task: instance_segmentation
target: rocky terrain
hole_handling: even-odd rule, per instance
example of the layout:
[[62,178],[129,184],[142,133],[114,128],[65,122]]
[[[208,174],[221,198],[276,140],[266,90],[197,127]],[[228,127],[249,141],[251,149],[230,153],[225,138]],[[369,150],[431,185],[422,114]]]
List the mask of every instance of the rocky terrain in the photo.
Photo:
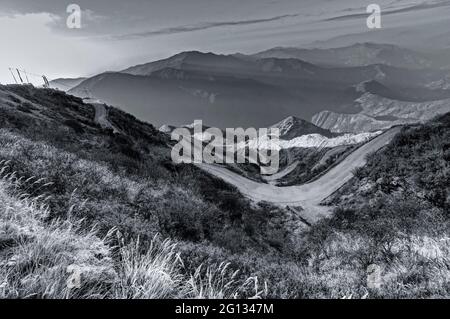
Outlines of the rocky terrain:
[[358,113],[354,114],[343,114],[327,111],[321,112],[313,116],[312,122],[316,125],[334,132],[340,133],[347,132],[357,133],[366,132],[389,128],[393,126],[426,121],[440,114],[446,113],[450,111],[450,99],[425,102],[411,102],[388,99],[366,92],[354,102],[362,110]]

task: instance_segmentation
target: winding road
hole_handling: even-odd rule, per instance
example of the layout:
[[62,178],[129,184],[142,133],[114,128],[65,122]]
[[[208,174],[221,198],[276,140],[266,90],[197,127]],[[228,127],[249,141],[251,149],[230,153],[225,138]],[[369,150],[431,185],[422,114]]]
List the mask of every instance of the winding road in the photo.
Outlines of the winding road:
[[269,183],[275,183],[276,181],[281,179],[289,174],[296,169],[296,168],[299,164],[299,161],[294,161],[294,162],[285,167],[284,169],[272,175],[263,176],[262,178],[268,182]]
[[256,202],[265,201],[279,206],[302,207],[302,216],[310,222],[313,222],[323,217],[330,215],[331,211],[329,207],[321,206],[320,203],[339,189],[352,178],[354,169],[365,165],[367,155],[378,150],[389,143],[392,139],[401,129],[401,127],[395,127],[390,129],[358,148],[337,165],[332,168],[320,178],[310,183],[296,186],[278,187],[273,185],[257,182],[244,177],[232,172],[225,168],[217,165],[201,163],[194,165],[234,186],[245,196]]
[[[198,163],[194,165],[236,187],[243,195],[256,202],[264,201],[276,205],[284,207],[288,207],[300,214],[307,224],[312,223],[319,219],[330,215],[333,210],[329,207],[319,205],[323,200],[330,196],[351,179],[353,175],[353,169],[366,165],[366,156],[370,153],[377,151],[389,143],[396,134],[400,132],[401,127],[393,127],[360,147],[350,154],[343,160],[319,178],[310,183],[294,186],[279,187],[274,185],[254,181],[233,172],[224,167],[212,164]],[[95,120],[103,127],[115,128],[109,121],[107,117],[107,111],[104,105],[99,103],[91,103],[95,108]],[[294,162],[281,172],[275,174],[275,178],[279,178],[293,170],[297,164]],[[302,207],[301,213],[295,208],[297,207]],[[197,151],[203,151],[199,149]]]

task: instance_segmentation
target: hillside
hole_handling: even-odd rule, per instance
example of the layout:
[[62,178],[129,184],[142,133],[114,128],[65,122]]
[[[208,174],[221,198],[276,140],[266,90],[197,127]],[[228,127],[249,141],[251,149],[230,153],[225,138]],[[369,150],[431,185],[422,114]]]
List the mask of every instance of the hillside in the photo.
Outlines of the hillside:
[[[255,212],[248,202],[231,187],[188,165],[174,165],[170,158],[169,137],[153,127],[115,108],[108,108],[108,120],[120,131],[116,134],[109,128],[104,129],[94,121],[95,108],[89,104],[84,104],[80,99],[57,91],[21,86],[1,86],[0,91],[1,110],[0,125],[3,134],[0,160],[9,161],[8,170],[26,178],[33,176],[45,179],[52,183],[50,191],[56,194],[50,200],[50,209],[55,208],[63,216],[69,209],[70,200],[89,200],[83,207],[84,218],[90,218],[106,227],[122,226],[124,232],[130,232],[148,239],[156,231],[194,241],[205,239],[225,243],[230,241],[212,237],[225,235],[214,227],[226,227],[232,232],[239,231],[233,228],[233,223],[244,232],[246,213]],[[237,248],[229,246],[231,250],[245,248],[245,234]],[[212,223],[203,212],[208,212],[219,224]],[[136,217],[142,221],[142,225],[136,230]],[[198,218],[199,214],[204,215],[193,225],[189,220]],[[16,147],[6,148],[16,139],[22,143],[15,142]],[[155,221],[162,229],[154,229],[156,223],[146,223],[150,220]],[[249,237],[249,243],[255,240]]]
[[[339,206],[333,217],[316,225],[309,235],[310,242],[315,243],[317,249],[315,257],[319,267],[323,268],[325,264],[331,264],[347,273],[349,280],[348,284],[353,294],[364,294],[364,290],[356,288],[358,272],[363,272],[369,264],[377,264],[381,270],[383,287],[377,295],[384,298],[434,298],[448,296],[450,292],[448,287],[450,252],[448,244],[448,237],[450,229],[450,146],[448,142],[450,135],[450,112],[423,125],[405,127],[399,135],[382,151],[369,156],[367,165],[355,171],[355,176],[349,183],[325,203]],[[335,233],[330,233],[328,229],[333,229]]]
[[354,181],[333,198],[341,203],[354,203],[366,197],[376,197],[382,195],[416,196],[421,201],[427,202],[440,209],[446,214],[450,214],[450,185],[449,181],[450,167],[450,145],[449,141],[450,133],[450,113],[446,113],[422,125],[407,126],[394,139],[390,145],[381,152],[373,154],[369,157],[366,166],[357,170]]
[[[448,136],[450,123],[448,114],[426,124],[408,127],[385,149],[369,157],[368,166],[355,172],[356,177],[327,202],[339,206],[331,217],[308,228],[295,212],[262,203],[255,205],[228,184],[190,165],[175,165],[171,162],[167,136],[148,124],[114,107],[104,106],[107,119],[117,131],[102,127],[95,121],[97,108],[63,92],[26,86],[11,85],[0,88],[0,297],[57,298],[66,297],[101,298],[192,298],[233,297],[311,298],[376,297],[444,297],[449,295],[447,282],[449,250],[443,239],[448,238]],[[60,274],[65,273],[67,265],[81,261],[87,279],[80,289],[68,292]],[[373,262],[383,266],[386,283],[381,290],[369,290],[366,285],[366,267]],[[152,264],[173,277],[148,277]],[[224,275],[225,279],[209,290],[214,274]],[[437,252],[434,256],[423,254],[424,246]],[[46,289],[50,286],[56,287],[51,293]],[[178,264],[178,253],[184,264]],[[161,287],[155,291],[149,287]]]
[[[109,121],[121,132],[116,134],[110,129],[103,129],[94,121],[95,109],[93,105],[83,103],[81,99],[48,89],[36,89],[30,86],[0,86],[0,169],[2,176],[13,174],[25,182],[17,189],[35,197],[44,198],[49,210],[49,221],[71,217],[81,220],[85,229],[97,225],[100,238],[114,228],[120,230],[126,240],[140,238],[143,248],[148,247],[152,238],[157,234],[178,240],[178,249],[188,255],[204,251],[204,256],[198,256],[187,271],[194,271],[202,262],[218,264],[231,258],[236,253],[241,254],[248,250],[277,255],[289,249],[292,231],[292,219],[287,212],[268,206],[253,206],[233,188],[193,167],[186,165],[175,165],[171,162],[167,136],[159,132],[153,127],[115,108],[107,108]],[[254,258],[262,256],[255,252]]]
[[61,78],[55,79],[49,82],[50,87],[56,89],[63,91],[68,91],[83,82],[87,78],[83,77],[79,77],[81,78]]

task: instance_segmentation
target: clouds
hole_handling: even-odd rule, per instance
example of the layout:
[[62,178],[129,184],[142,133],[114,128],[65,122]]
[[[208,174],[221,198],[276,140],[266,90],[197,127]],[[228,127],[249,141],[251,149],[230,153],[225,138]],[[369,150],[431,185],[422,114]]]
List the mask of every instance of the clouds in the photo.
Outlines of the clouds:
[[[444,7],[450,7],[450,1],[439,1],[434,3],[422,3],[398,8],[398,7],[388,8],[381,13],[384,15],[389,15],[403,13],[414,13],[418,11],[437,8]],[[355,19],[364,18],[368,16],[364,13],[356,13],[358,14],[353,14],[337,16],[332,18],[326,19],[328,21],[339,21]]]
[[[340,38],[357,33],[358,40],[363,42],[392,40],[398,30],[404,35],[415,28],[411,39],[418,43],[426,43],[425,38],[429,39],[436,33],[441,31],[437,27],[424,29],[438,20],[448,30],[449,0],[431,0],[422,5],[422,0],[376,0],[387,14],[383,19],[383,29],[369,34],[365,21],[367,4],[357,0],[163,0],[74,0],[67,1],[53,0],[0,0],[0,37],[11,40],[0,49],[0,76],[4,76],[8,66],[18,66],[37,72],[47,72],[49,77],[60,76],[83,76],[102,71],[123,69],[131,65],[167,57],[185,50],[211,51],[224,54],[239,52],[251,53],[277,46],[303,46],[320,45],[316,41],[328,42],[331,38],[339,39],[332,43],[342,44]],[[67,5],[72,2],[80,5],[82,12],[82,29],[70,29],[66,27]],[[408,40],[397,44],[412,43]],[[420,41],[416,38],[423,35]]]
[[0,38],[2,42],[0,53],[0,82],[4,83],[12,80],[8,72],[8,67],[17,67],[33,73],[44,74],[51,78],[58,77],[62,75],[72,76],[100,71],[104,68],[109,66],[117,57],[108,47],[102,44],[79,40],[57,34],[49,27],[60,19],[49,13],[33,13],[31,14],[19,14],[0,17]]
[[298,17],[300,14],[287,14],[268,18],[253,19],[236,21],[212,22],[207,22],[201,23],[194,25],[189,25],[173,27],[164,28],[153,30],[127,34],[119,35],[110,38],[118,40],[130,39],[143,38],[156,35],[166,35],[198,31],[202,30],[206,30],[214,28],[232,26],[241,26],[257,24],[271,22],[285,19],[290,18]]
[[[106,39],[119,40],[141,39],[155,36],[194,33],[207,30],[220,28],[225,32],[231,27],[240,29],[245,32],[253,26],[260,28],[271,27],[278,28],[286,25],[311,21],[307,17],[316,17],[316,21],[351,12],[362,13],[366,10],[362,8],[360,0],[251,0],[129,0],[74,0],[69,2],[57,0],[0,0],[2,4],[0,11],[24,14],[31,13],[47,13],[62,18],[50,26],[57,32],[64,33],[68,36],[80,35]],[[82,19],[84,28],[77,33],[71,32],[65,28],[66,8],[70,2],[78,4],[83,11]],[[390,0],[377,0],[382,3],[390,3]]]

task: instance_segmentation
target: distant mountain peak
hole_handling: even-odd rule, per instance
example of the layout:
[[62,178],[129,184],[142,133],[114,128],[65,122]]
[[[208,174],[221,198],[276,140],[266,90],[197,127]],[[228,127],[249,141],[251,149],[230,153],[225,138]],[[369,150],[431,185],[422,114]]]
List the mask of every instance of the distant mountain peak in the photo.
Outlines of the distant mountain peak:
[[280,137],[284,139],[290,139],[304,135],[311,134],[319,134],[328,137],[334,136],[334,134],[328,130],[319,127],[306,120],[293,116],[290,116],[270,127],[273,128],[280,128]]
[[184,51],[177,54],[166,59],[164,60],[172,60],[185,61],[189,59],[203,58],[221,56],[210,52],[204,52],[193,50],[191,51]]
[[198,68],[203,69],[213,68],[223,66],[229,67],[232,69],[238,69],[245,66],[245,62],[235,56],[229,55],[221,55],[210,52],[192,51],[185,51],[165,59],[133,66],[120,72],[135,75],[147,76],[152,74],[154,72],[169,68],[172,69],[194,70]]

